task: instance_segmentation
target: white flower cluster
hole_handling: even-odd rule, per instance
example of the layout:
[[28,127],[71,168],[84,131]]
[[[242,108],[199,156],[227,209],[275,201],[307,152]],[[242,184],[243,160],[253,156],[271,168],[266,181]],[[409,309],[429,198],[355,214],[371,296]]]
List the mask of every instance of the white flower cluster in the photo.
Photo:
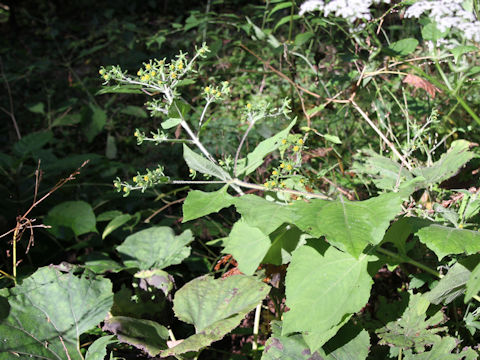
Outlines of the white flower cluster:
[[410,6],[405,13],[405,17],[414,18],[418,18],[423,14],[429,12],[429,16],[435,21],[439,30],[443,32],[449,29],[457,29],[464,33],[466,39],[480,42],[480,22],[471,11],[468,11],[462,6],[463,0],[421,0]]
[[346,19],[351,23],[355,22],[357,19],[366,20],[370,20],[371,18],[370,8],[372,4],[386,3],[389,4],[391,0],[333,0],[329,1],[321,0],[308,0],[301,5],[299,14],[302,15],[306,12],[317,11],[315,10],[322,11],[325,17],[332,13],[337,17],[341,17]]

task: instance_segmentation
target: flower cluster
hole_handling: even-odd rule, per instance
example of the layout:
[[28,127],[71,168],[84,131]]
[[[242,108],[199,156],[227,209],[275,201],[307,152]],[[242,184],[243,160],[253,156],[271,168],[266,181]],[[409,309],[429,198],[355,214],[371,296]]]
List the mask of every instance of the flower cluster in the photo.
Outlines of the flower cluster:
[[217,100],[221,100],[230,95],[230,89],[229,82],[227,81],[223,81],[220,86],[213,84],[205,87],[203,92],[206,100],[208,101],[206,102],[213,102]]
[[442,32],[451,29],[456,29],[463,33],[466,39],[478,42],[480,41],[480,22],[475,16],[472,10],[468,11],[464,4],[466,2],[462,0],[419,0],[408,8],[405,13],[405,17],[410,18],[418,18],[423,14],[429,14],[429,16],[436,24],[438,29]]
[[149,133],[153,136],[151,137],[146,136],[146,134],[138,129],[136,129],[133,135],[137,140],[137,145],[141,145],[143,142],[148,141],[154,142],[156,146],[157,145],[163,142],[168,141],[168,137],[163,131],[157,130],[156,134],[153,130],[152,132]]
[[173,101],[177,94],[176,89],[183,77],[188,73],[193,71],[193,64],[198,57],[204,58],[209,50],[204,43],[201,48],[196,48],[196,52],[192,59],[188,61],[186,53],[181,52],[173,59],[168,62],[164,59],[159,60],[155,59],[143,64],[143,66],[137,71],[136,76],[131,76],[121,70],[120,66],[114,66],[107,68],[102,67],[99,71],[99,73],[106,84],[112,81],[121,84],[126,84],[134,87],[141,88],[147,93],[151,92],[163,94],[163,98],[154,100],[147,103],[148,108],[151,112],[152,116],[164,114],[168,114],[169,109]]
[[391,0],[332,0],[328,1],[322,0],[308,0],[301,5],[299,14],[302,15],[306,12],[319,11],[323,12],[326,18],[331,13],[337,17],[341,17],[348,20],[350,23],[354,23],[357,19],[364,20],[371,20],[370,7],[374,4],[385,3],[389,4]]
[[157,169],[153,170],[147,169],[146,173],[142,174],[138,173],[132,179],[133,184],[123,182],[118,178],[114,181],[114,185],[115,189],[119,192],[123,192],[125,197],[129,195],[132,190],[140,190],[143,192],[149,187],[155,185],[169,182],[170,179],[166,176],[165,176],[163,167],[159,165]]
[[[274,187],[284,188],[288,186],[292,187],[299,187],[294,184],[300,184],[302,188],[305,181],[303,177],[295,173],[299,165],[299,159],[301,152],[305,147],[303,138],[297,134],[293,135],[291,134],[286,138],[281,140],[281,144],[279,148],[282,157],[282,161],[280,162],[279,166],[273,169],[269,178],[264,184],[265,187],[270,188],[276,188]],[[284,155],[287,150],[292,154],[287,159]]]

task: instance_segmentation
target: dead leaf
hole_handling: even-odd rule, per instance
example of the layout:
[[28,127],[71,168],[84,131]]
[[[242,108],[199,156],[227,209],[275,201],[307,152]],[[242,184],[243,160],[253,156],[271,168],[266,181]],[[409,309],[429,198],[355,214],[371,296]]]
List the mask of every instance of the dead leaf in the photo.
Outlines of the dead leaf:
[[420,88],[425,90],[432,98],[433,99],[435,98],[436,92],[441,93],[441,90],[436,87],[428,81],[417,76],[415,75],[409,74],[404,78],[403,82],[411,85],[415,87],[415,89],[416,89]]

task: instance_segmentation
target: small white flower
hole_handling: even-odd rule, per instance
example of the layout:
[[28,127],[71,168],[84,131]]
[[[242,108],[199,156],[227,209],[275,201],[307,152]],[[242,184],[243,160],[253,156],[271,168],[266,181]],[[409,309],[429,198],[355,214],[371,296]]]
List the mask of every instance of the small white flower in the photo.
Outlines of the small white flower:
[[463,0],[420,0],[408,8],[405,13],[405,18],[418,18],[423,14],[428,13],[429,17],[436,23],[438,29],[443,32],[449,29],[461,31],[465,36],[466,39],[476,41],[478,42],[480,38],[480,21],[477,20],[472,12],[466,11],[464,7],[462,6]]

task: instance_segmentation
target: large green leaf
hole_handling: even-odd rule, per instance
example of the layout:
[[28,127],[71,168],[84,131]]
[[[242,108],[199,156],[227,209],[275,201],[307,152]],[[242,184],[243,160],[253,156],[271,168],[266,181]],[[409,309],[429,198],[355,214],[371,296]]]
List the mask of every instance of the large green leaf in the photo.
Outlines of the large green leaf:
[[298,227],[316,237],[325,236],[330,243],[346,251],[356,257],[360,255],[367,245],[380,243],[391,221],[400,210],[405,194],[404,192],[383,194],[365,201],[349,201],[342,198],[337,201],[313,200],[309,203],[296,203],[290,208],[296,212],[295,223]]
[[466,284],[465,302],[467,302],[475,295],[480,291],[480,264],[479,264],[472,270],[471,275]]
[[405,360],[472,360],[477,360],[479,355],[473,349],[469,348],[463,348],[461,352],[454,351],[458,346],[459,340],[449,336],[446,336],[439,339],[432,347],[429,351],[417,354],[413,354],[411,350],[405,351],[402,358]]
[[419,352],[424,350],[425,346],[430,346],[438,342],[441,338],[437,333],[447,330],[443,327],[430,328],[443,322],[444,318],[442,312],[438,311],[435,315],[428,319],[426,313],[430,303],[427,297],[421,294],[410,295],[409,305],[400,319],[390,322],[384,327],[376,331],[380,340],[379,344],[393,346],[404,350],[415,349]]
[[108,345],[116,342],[113,335],[109,335],[107,336],[103,336],[95,340],[89,347],[85,357],[85,360],[104,360],[107,354],[106,347]]
[[105,111],[101,108],[94,104],[90,104],[90,108],[88,112],[85,113],[85,115],[88,119],[88,125],[85,131],[85,135],[87,138],[88,142],[90,142],[102,131],[106,124],[107,119],[107,115]]
[[299,334],[288,336],[281,336],[282,329],[279,322],[275,321],[271,323],[272,331],[272,336],[267,340],[261,360],[310,360],[319,359],[328,360],[363,360],[367,357],[370,345],[370,339],[367,331],[363,330],[356,334],[349,334],[348,330],[341,333],[341,346],[334,346],[338,344],[329,344],[322,349],[318,349],[312,353],[309,347],[305,342],[303,337]]
[[281,140],[286,138],[291,129],[297,120],[293,120],[289,125],[289,126],[274,136],[260,142],[257,146],[252,152],[248,154],[246,158],[240,159],[237,164],[237,170],[235,176],[240,177],[245,176],[251,173],[256,169],[263,164],[264,158],[270,153],[278,149],[281,144]]
[[58,237],[62,237],[61,227],[65,227],[71,229],[76,236],[79,236],[91,232],[96,232],[96,219],[92,207],[87,203],[83,201],[67,201],[57,205],[50,210],[45,218],[44,223],[47,225],[51,226],[50,232],[51,232]]
[[122,214],[118,216],[117,216],[108,223],[104,230],[102,234],[102,240],[111,233],[132,219],[132,216],[129,214]]
[[448,304],[458,297],[462,295],[465,291],[466,284],[470,276],[471,272],[460,263],[457,263],[451,267],[446,276],[444,276],[430,292],[426,294],[427,299],[432,303],[437,305],[441,303]]
[[465,140],[459,140],[452,142],[451,146],[447,152],[441,156],[441,158],[430,167],[417,168],[412,171],[414,175],[425,178],[425,186],[441,182],[448,179],[456,174],[462,166],[476,156],[473,152],[468,151],[470,143]]
[[436,254],[440,261],[442,259],[447,255],[464,253],[470,255],[480,251],[480,232],[476,231],[448,227],[436,224],[431,224],[431,225],[421,228],[416,234],[422,242]]
[[183,223],[218,211],[231,205],[235,197],[230,196],[227,192],[228,187],[226,186],[215,192],[204,192],[197,190],[190,191],[185,200],[183,206]]
[[358,173],[367,175],[379,189],[392,190],[396,187],[398,182],[402,183],[413,179],[412,175],[405,167],[391,159],[378,154],[372,150],[363,150],[355,159],[352,170]]
[[272,335],[265,344],[265,349],[260,360],[300,360],[319,359],[323,359],[322,355],[324,355],[322,351],[317,351],[312,354],[308,346],[303,339],[302,335],[298,334],[287,336],[281,336],[282,330],[281,323],[277,321],[273,321],[271,325],[272,331]]
[[414,217],[402,217],[391,225],[385,234],[385,235],[381,243],[385,243],[389,242],[395,245],[396,247],[402,255],[406,255],[406,242],[408,238],[411,234],[416,232],[423,227],[428,226],[432,224],[432,222],[428,220]]
[[255,195],[246,195],[235,199],[234,200],[234,204],[237,210],[248,224],[254,227],[261,229],[266,235],[271,233],[284,223],[294,223],[294,219],[295,213],[292,212],[290,206],[278,204]]
[[239,270],[247,275],[251,275],[255,272],[271,246],[271,242],[269,236],[264,233],[258,228],[251,226],[242,219],[235,223],[226,241],[225,240],[226,245],[224,252],[232,255],[238,263]]
[[143,269],[152,269],[150,268],[162,269],[169,266],[181,263],[190,253],[190,247],[186,247],[193,239],[192,233],[189,229],[177,237],[171,228],[167,227],[151,227],[128,236],[125,240],[117,249],[121,256],[125,265],[128,267]]
[[109,331],[115,334],[120,342],[129,344],[145,352],[151,356],[157,356],[162,350],[167,348],[166,341],[169,337],[168,329],[161,325],[153,321],[121,316],[116,316],[106,320],[102,330]]
[[322,333],[339,324],[348,316],[360,310],[367,302],[370,295],[370,289],[373,282],[367,271],[368,262],[377,259],[372,256],[362,255],[357,259],[346,253],[340,251],[331,246],[322,254],[321,248],[312,246],[312,241],[293,252],[292,260],[288,269],[285,283],[286,289],[286,303],[290,310],[284,314],[283,335],[295,332],[306,332]]
[[222,168],[206,158],[192,151],[188,146],[184,144],[183,146],[184,154],[184,158],[189,168],[197,171],[201,173],[213,176],[223,180],[231,179],[230,175],[224,170]]
[[162,351],[161,356],[176,355],[191,351],[197,351],[215,341],[219,340],[236,327],[246,314],[261,302],[269,292],[269,286],[254,277],[241,275],[236,275],[222,279],[215,279],[210,276],[204,276],[193,280],[186,284],[176,293],[174,301],[174,311],[177,317],[181,320],[194,325],[196,333],[171,349]]
[[405,56],[413,52],[416,48],[418,44],[418,40],[414,38],[405,38],[391,44],[388,48],[389,52],[391,52],[395,55],[400,56]]
[[[113,303],[112,285],[108,279],[98,278],[77,277],[70,273],[64,273],[52,267],[42,267],[16,287],[8,290],[8,317],[0,323],[0,358],[5,360],[34,358],[49,359],[83,359],[79,346],[79,336],[99,323],[104,320]],[[13,353],[20,354],[17,358]]]

